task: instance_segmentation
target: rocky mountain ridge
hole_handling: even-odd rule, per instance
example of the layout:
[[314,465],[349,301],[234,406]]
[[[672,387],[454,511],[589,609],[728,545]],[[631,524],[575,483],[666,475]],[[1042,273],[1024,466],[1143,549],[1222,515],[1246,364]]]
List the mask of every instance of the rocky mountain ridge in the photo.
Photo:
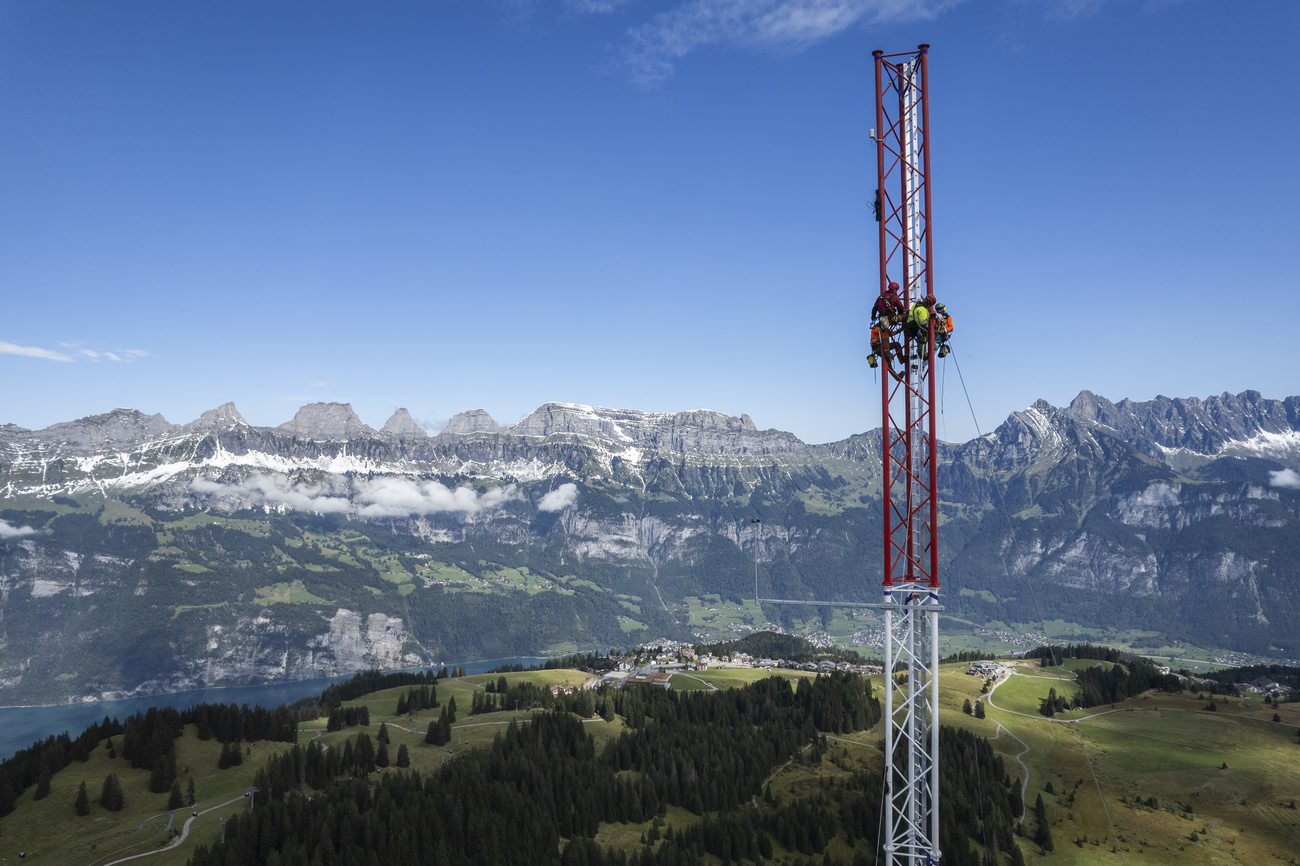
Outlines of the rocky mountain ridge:
[[[185,425],[123,409],[35,431],[0,425],[0,698],[19,701],[56,683],[69,698],[305,677],[369,666],[535,653],[557,647],[621,645],[644,633],[692,637],[692,598],[752,598],[756,556],[764,595],[859,602],[878,581],[881,539],[878,431],[821,446],[717,412],[650,413],[549,402],[513,426],[502,427],[481,410],[462,413],[431,437],[401,409],[378,430],[362,423],[348,404],[309,404],[279,427],[251,427],[229,402]],[[978,440],[940,444],[941,560],[950,612],[973,621],[1033,622],[1062,615],[1088,625],[1155,627],[1174,638],[1257,652],[1300,656],[1281,624],[1300,611],[1300,398],[1269,400],[1253,392],[1195,400],[1109,401],[1085,391],[1064,409],[1039,400]],[[789,622],[789,610],[771,609],[766,616]]]

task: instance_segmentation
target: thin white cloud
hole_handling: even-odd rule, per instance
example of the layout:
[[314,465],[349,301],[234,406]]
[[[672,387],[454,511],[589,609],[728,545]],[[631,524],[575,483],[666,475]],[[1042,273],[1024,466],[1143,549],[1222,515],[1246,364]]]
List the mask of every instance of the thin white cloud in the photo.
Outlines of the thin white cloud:
[[15,527],[4,520],[0,518],[0,540],[7,540],[37,534],[39,531],[30,526]]
[[549,512],[561,511],[574,503],[577,497],[577,486],[573,483],[565,483],[545,495],[537,505],[538,511]]
[[774,50],[797,51],[855,26],[928,20],[965,0],[691,0],[654,17],[629,31],[630,44],[624,58],[634,81],[644,85],[659,84],[672,76],[675,62],[703,46],[731,43]]
[[1068,21],[1093,15],[1100,9],[1105,0],[1049,0],[1047,7],[1049,16],[1057,20]]
[[[147,351],[137,349],[117,350],[96,350],[84,347],[79,343],[70,343],[64,342],[59,345],[76,353],[96,363],[102,360],[118,362],[131,362],[149,355]],[[54,359],[71,361],[77,358],[59,353],[52,353],[59,356]]]
[[410,479],[389,477],[359,482],[352,500],[360,506],[356,513],[362,517],[399,517],[448,512],[473,513],[497,507],[518,497],[515,485],[489,489],[480,494],[470,486],[459,486],[453,490],[438,482],[416,482]]
[[411,479],[387,477],[356,482],[350,490],[342,482],[315,484],[292,484],[285,478],[258,473],[231,485],[197,477],[190,485],[190,491],[209,506],[231,511],[243,508],[265,506],[320,513],[352,513],[363,518],[402,517],[440,513],[470,514],[493,508],[520,498],[515,485],[489,489],[481,494],[470,486],[460,486],[453,489],[435,481],[419,482]]
[[1270,472],[1270,486],[1276,487],[1295,488],[1300,488],[1300,474],[1291,469],[1284,469]]
[[71,356],[61,352],[34,347],[28,347],[0,341],[0,354],[9,354],[57,361],[70,362],[74,360]]
[[190,490],[204,498],[211,506],[230,511],[248,507],[272,506],[321,513],[344,513],[351,506],[346,496],[340,496],[329,486],[307,484],[291,486],[286,479],[262,474],[256,474],[235,484],[225,484],[198,477],[191,482]]
[[608,14],[623,6],[627,5],[630,0],[565,0],[564,6],[571,11],[581,13]]

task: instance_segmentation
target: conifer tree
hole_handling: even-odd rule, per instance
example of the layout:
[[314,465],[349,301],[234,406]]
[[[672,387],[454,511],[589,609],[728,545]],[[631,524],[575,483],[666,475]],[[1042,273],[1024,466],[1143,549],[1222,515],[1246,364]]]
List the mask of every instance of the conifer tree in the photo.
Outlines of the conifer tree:
[[84,780],[80,784],[79,790],[74,805],[76,814],[83,817],[89,815],[89,801],[86,786]]
[[119,780],[116,774],[110,773],[105,778],[101,790],[100,804],[107,810],[116,812],[124,808],[125,803]]
[[362,773],[370,773],[375,769],[376,755],[373,741],[367,733],[363,732],[356,737],[356,760]]
[[195,805],[196,801],[196,795],[194,779],[192,775],[188,779],[186,794],[186,805],[191,806]]
[[986,716],[984,702],[980,701],[976,701],[974,709],[974,714],[977,719],[984,719]]
[[169,796],[167,807],[168,810],[176,810],[184,807],[184,801],[181,790],[179,780],[175,780],[172,785]]
[[1037,825],[1035,837],[1035,842],[1046,852],[1052,852],[1054,848],[1042,794],[1038,794],[1035,806],[1036,821]]
[[410,766],[410,759],[408,749],[405,743],[399,744],[396,761],[396,766],[399,768],[406,768]]
[[39,800],[43,799],[49,795],[52,776],[47,755],[42,754],[40,761],[40,767],[37,785],[33,796],[34,800]]

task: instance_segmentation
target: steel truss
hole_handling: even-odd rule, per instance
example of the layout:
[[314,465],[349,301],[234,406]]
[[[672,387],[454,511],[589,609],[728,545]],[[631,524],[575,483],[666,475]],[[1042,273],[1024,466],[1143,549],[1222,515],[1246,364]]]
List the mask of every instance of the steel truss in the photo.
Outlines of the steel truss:
[[[937,538],[938,521],[935,392],[931,359],[935,358],[934,316],[930,316],[925,333],[911,332],[897,323],[882,344],[882,435],[884,510],[883,602],[867,603],[758,598],[756,559],[755,587],[756,603],[878,609],[884,613],[886,638],[885,687],[886,834],[883,844],[887,866],[939,866],[938,749],[938,627],[940,610]],[[879,219],[880,294],[889,286],[891,270],[898,274],[904,310],[916,302],[934,305],[930,211],[930,169],[927,44],[916,51],[892,55],[874,51]],[[901,346],[901,360],[889,349],[895,338]]]
[[[887,808],[884,848],[888,865],[920,866],[940,863],[937,691],[939,596],[937,533],[938,522],[935,390],[932,361],[935,356],[934,316],[930,316],[925,332],[895,325],[901,359],[885,345],[882,381],[882,439],[884,503],[884,609],[886,640],[885,744]],[[885,293],[894,272],[905,311],[917,302],[933,306],[930,145],[928,106],[928,44],[911,53],[889,55],[875,50],[876,143],[879,199],[879,273],[881,294]]]

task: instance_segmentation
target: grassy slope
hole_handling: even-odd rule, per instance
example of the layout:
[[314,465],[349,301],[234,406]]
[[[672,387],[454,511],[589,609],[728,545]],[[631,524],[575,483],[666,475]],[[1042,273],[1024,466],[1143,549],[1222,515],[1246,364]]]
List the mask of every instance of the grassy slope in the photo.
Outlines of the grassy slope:
[[[990,737],[1012,773],[1021,775],[1015,756],[1021,752],[1030,771],[1026,800],[1030,807],[1041,792],[1051,821],[1056,852],[1045,856],[1027,839],[1021,845],[1029,863],[1072,864],[1120,863],[1109,828],[1113,824],[1128,864],[1186,864],[1287,862],[1300,848],[1300,810],[1289,809],[1290,800],[1300,801],[1300,706],[1281,707],[1282,725],[1271,722],[1274,710],[1257,700],[1232,699],[1211,714],[1196,696],[1151,695],[1093,711],[1078,711],[1081,722],[1052,722],[1036,714],[1037,700],[1053,687],[1061,692],[1063,679],[1030,669],[996,688],[985,721],[960,713],[962,701],[979,698],[981,679],[964,675],[966,665],[951,665],[940,673],[941,721]],[[119,856],[149,849],[166,840],[165,819],[148,820],[164,812],[167,794],[148,794],[146,771],[130,769],[122,758],[110,760],[102,746],[87,764],[74,764],[54,777],[50,798],[34,803],[30,788],[0,827],[6,850],[24,850],[44,863],[87,864],[131,846]],[[198,842],[212,842],[220,832],[217,818],[247,807],[241,796],[262,760],[286,746],[261,742],[241,767],[217,771],[218,744],[198,741],[191,727],[177,744],[183,789],[187,767],[195,777],[200,810],[237,797],[238,802],[200,817],[186,845],[143,862],[181,866]],[[815,793],[823,780],[858,770],[880,771],[879,729],[834,740],[826,759],[816,766],[799,759],[773,771],[773,794],[784,799]],[[406,742],[415,769],[431,771],[444,760],[444,750],[423,744],[424,730],[440,709],[399,717],[394,714],[400,689],[388,689],[349,703],[370,708],[372,738],[381,722],[390,725],[391,757]],[[453,760],[462,749],[489,744],[502,727],[529,712],[467,715],[473,691],[499,674],[439,681],[440,701],[456,696],[459,715],[445,760]],[[94,801],[106,772],[117,772],[126,791],[127,809],[113,815],[92,802],[90,817],[76,817],[71,804],[83,778]],[[629,851],[638,849],[648,824],[602,826],[600,841]],[[720,688],[735,687],[765,676],[767,672],[725,669],[697,674]],[[581,684],[587,676],[575,670],[506,674],[506,679]],[[317,738],[336,748],[359,729],[325,734],[321,720],[301,725],[300,743]],[[618,736],[624,727],[619,719],[611,723],[595,720],[586,726],[599,744]],[[700,820],[683,810],[669,809],[668,826],[679,826]],[[842,837],[831,843],[831,856],[849,856]],[[1160,802],[1155,810],[1137,801],[1152,797]],[[190,814],[188,807],[177,814],[176,827]],[[780,675],[795,678],[812,675],[783,670]],[[1024,716],[1010,710],[1029,707]],[[1043,792],[1049,781],[1055,794]]]
[[[1036,715],[1037,700],[1060,683],[1055,677],[1014,676],[995,690],[987,721],[969,720],[969,724],[991,736],[998,721],[1030,747],[1023,757],[1031,772],[1026,800],[1030,807],[1041,792],[1052,824],[1055,853],[1044,856],[1032,842],[1022,845],[1027,861],[1057,864],[1120,862],[1119,853],[1112,853],[1117,837],[1128,863],[1154,864],[1288,861],[1300,848],[1300,812],[1279,805],[1300,798],[1300,745],[1296,739],[1300,706],[1280,707],[1281,725],[1271,721],[1274,710],[1255,699],[1231,699],[1213,712],[1204,711],[1206,701],[1191,695],[1151,695],[1104,707],[1057,716],[1081,721],[1053,722]],[[1023,747],[1004,733],[994,744],[1008,759]],[[1159,802],[1155,810],[1137,802],[1153,797]],[[1029,716],[1012,714],[1030,705]],[[1050,781],[1055,794],[1044,792]]]

